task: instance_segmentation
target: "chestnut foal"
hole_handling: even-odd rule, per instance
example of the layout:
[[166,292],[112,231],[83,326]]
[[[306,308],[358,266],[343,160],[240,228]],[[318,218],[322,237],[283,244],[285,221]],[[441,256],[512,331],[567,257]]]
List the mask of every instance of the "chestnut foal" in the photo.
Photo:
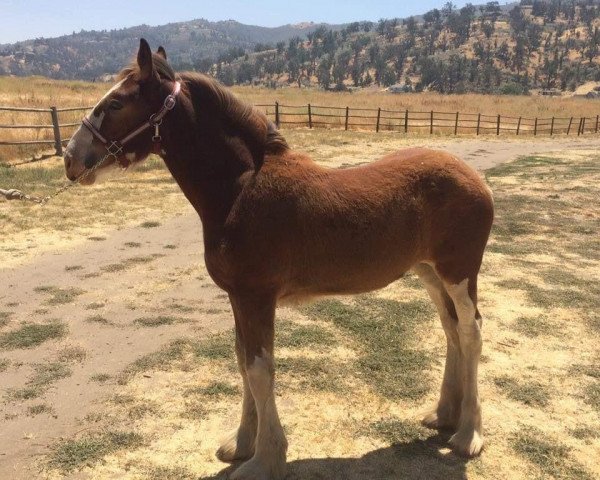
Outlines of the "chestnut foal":
[[412,149],[394,153],[368,165],[347,169],[328,169],[318,166],[308,156],[293,151],[264,115],[236,98],[210,77],[193,73],[175,74],[168,64],[164,48],[153,54],[145,40],[141,40],[136,63],[121,71],[120,82],[107,93],[72,138],[65,153],[66,174],[73,181],[87,172],[84,183],[93,183],[98,173],[111,165],[127,166],[145,159],[153,151],[158,152],[203,222],[206,267],[215,283],[229,294],[235,320],[237,357],[243,383],[241,426],[220,447],[216,456],[224,462],[245,462],[231,475],[232,479],[282,479],[285,475],[287,442],[278,416],[274,393],[274,322],[277,303],[290,300],[295,301],[326,295],[353,294],[381,289],[411,270],[418,273],[438,310],[447,339],[447,357],[439,402],[423,420],[428,427],[450,429],[456,433],[449,440],[457,454],[477,456],[483,447],[481,412],[477,386],[477,373],[481,347],[481,317],[477,308],[477,277],[493,219],[492,194],[474,170],[450,154],[424,149]]

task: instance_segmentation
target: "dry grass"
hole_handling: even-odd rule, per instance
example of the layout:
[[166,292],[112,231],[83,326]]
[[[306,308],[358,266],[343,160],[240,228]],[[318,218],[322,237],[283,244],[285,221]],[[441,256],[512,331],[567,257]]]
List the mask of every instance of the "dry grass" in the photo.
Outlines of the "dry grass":
[[[274,104],[276,100],[285,105],[322,105],[326,106],[375,109],[380,107],[384,110],[426,112],[433,110],[440,112],[482,113],[493,116],[557,117],[582,116],[595,118],[600,112],[600,100],[591,100],[576,98],[558,98],[510,96],[498,96],[474,94],[456,95],[442,95],[435,93],[407,94],[393,95],[375,89],[352,93],[327,92],[315,89],[300,89],[291,87],[275,90],[256,87],[233,87],[234,91],[243,99],[254,104]],[[108,84],[73,81],[57,81],[40,77],[20,78],[1,77],[0,82],[0,106],[11,106],[29,108],[47,108],[51,106],[65,107],[94,105],[109,88]],[[0,125],[51,124],[49,113],[0,112]],[[2,140],[44,140],[53,138],[52,129],[41,130],[23,129],[0,130]],[[8,163],[29,157],[41,149],[29,146],[1,146],[0,151],[0,162]],[[65,112],[59,114],[60,123],[74,123],[80,120],[84,112]],[[73,126],[62,130],[62,138],[68,138],[74,130]],[[365,121],[357,120],[359,124]],[[46,150],[52,150],[50,145]]]
[[[596,479],[600,474],[596,459],[600,453],[599,419],[600,379],[597,368],[599,353],[597,312],[600,308],[596,273],[600,266],[597,245],[599,211],[596,202],[600,173],[597,154],[572,152],[567,155],[525,158],[486,173],[495,195],[497,219],[481,278],[480,308],[484,316],[485,349],[481,371],[481,388],[488,447],[480,458],[468,462],[448,452],[447,436],[422,428],[418,423],[423,406],[435,400],[443,366],[444,335],[427,297],[413,276],[372,295],[349,299],[332,299],[299,309],[280,309],[281,324],[277,334],[278,402],[290,443],[290,479],[346,478],[354,480],[377,478],[521,478],[524,471],[532,478]],[[109,425],[120,425],[151,441],[106,451],[93,442],[95,453],[79,455],[78,439],[72,439],[74,461],[56,462],[56,456],[50,457],[49,478],[60,478],[60,472],[81,469],[92,478],[118,474],[121,478],[226,478],[227,472],[213,457],[221,434],[236,424],[240,398],[231,331],[201,340],[183,338],[130,364],[116,379],[115,399],[101,410]]]
[[[421,409],[435,400],[443,366],[444,336],[426,295],[413,276],[372,296],[349,299],[334,299],[297,310],[280,310],[281,326],[277,334],[278,403],[290,442],[291,479],[344,478],[359,480],[380,478],[431,478],[519,478],[518,472],[531,472],[531,478],[591,478],[600,475],[595,459],[600,455],[600,378],[597,367],[600,356],[598,305],[598,187],[600,180],[597,155],[593,152],[571,152],[560,155],[526,158],[486,173],[495,194],[497,219],[481,278],[481,310],[484,315],[485,342],[481,381],[487,449],[481,458],[468,463],[447,452],[446,437],[418,427]],[[49,478],[62,478],[64,471],[79,470],[91,478],[226,478],[214,456],[220,434],[236,424],[240,391],[231,331],[205,339],[183,338],[136,360],[119,374],[93,371],[86,377],[95,388],[105,382],[119,400],[101,406],[93,426],[108,424],[109,432],[125,430],[148,440],[104,449],[112,441],[102,433],[65,440],[46,464]],[[90,237],[110,239],[109,230],[126,226],[141,227],[143,222],[158,222],[165,229],[169,218],[190,210],[162,164],[153,158],[140,171],[86,190],[75,189],[42,210],[25,204],[0,204],[0,218],[15,234],[0,241],[3,264],[43,253],[47,244],[67,248]],[[289,142],[329,165],[356,163],[398,146],[398,136],[299,130],[286,132]],[[29,189],[43,180],[60,184],[63,173],[59,162],[52,160],[41,166],[19,167],[11,179]],[[103,330],[111,327],[111,302],[93,302],[87,293],[83,317]],[[221,312],[212,305],[195,308],[173,301],[171,329],[179,329],[178,314]],[[17,331],[8,303],[0,319],[1,336]],[[163,325],[163,311],[149,311],[131,317]],[[0,369],[9,373],[18,367],[12,359],[0,360]],[[142,243],[122,246],[125,250],[136,249],[150,263]],[[125,261],[126,268],[146,268],[147,261]],[[53,299],[56,290],[39,292],[40,301]],[[31,254],[26,238],[41,239]],[[34,386],[35,370],[22,388]],[[153,335],[155,331],[137,326],[137,332]],[[21,351],[8,345],[8,356]],[[56,308],[78,308],[74,302]]]

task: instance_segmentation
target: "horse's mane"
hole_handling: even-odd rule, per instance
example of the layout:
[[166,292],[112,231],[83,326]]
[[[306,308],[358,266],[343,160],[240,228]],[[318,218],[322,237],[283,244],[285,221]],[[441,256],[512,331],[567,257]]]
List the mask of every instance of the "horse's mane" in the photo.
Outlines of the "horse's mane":
[[[153,54],[153,61],[156,72],[162,79],[171,80],[180,79],[187,85],[191,93],[195,91],[204,98],[209,98],[215,109],[226,122],[237,131],[241,132],[241,136],[249,145],[255,158],[256,167],[260,169],[263,159],[257,157],[266,154],[276,154],[284,152],[289,149],[288,143],[278,130],[274,123],[269,120],[265,115],[250,104],[238,98],[215,79],[206,75],[194,72],[183,72],[177,75],[170,65],[161,55]],[[139,71],[138,63],[134,61],[117,75],[120,80],[132,74],[136,75]]]

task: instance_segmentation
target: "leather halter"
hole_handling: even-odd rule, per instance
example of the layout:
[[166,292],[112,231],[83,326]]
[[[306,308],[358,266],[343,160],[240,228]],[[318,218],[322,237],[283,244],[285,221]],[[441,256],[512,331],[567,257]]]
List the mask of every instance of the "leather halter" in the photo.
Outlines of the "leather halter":
[[116,160],[123,168],[127,168],[131,162],[124,163],[122,160],[123,149],[126,144],[146,130],[153,127],[155,130],[152,139],[155,153],[159,150],[159,146],[162,139],[159,132],[159,127],[167,113],[175,107],[177,97],[181,90],[181,83],[176,81],[171,94],[166,97],[160,110],[156,113],[150,116],[148,120],[120,140],[107,140],[90,121],[87,116],[82,119],[82,124],[92,133],[94,137],[104,145],[108,152],[107,157],[113,156]]

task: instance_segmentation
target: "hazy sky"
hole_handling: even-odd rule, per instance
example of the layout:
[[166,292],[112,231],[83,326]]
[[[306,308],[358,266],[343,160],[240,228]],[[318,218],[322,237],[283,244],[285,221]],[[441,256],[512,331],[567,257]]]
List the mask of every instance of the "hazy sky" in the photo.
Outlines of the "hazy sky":
[[[202,1],[176,0],[0,0],[0,44],[39,37],[54,37],[81,30],[115,29],[143,24],[155,25],[201,18],[212,20],[222,20],[233,19],[246,24],[272,26],[309,21],[335,23],[344,23],[361,20],[377,20],[381,18],[404,17],[423,13],[429,9],[442,6],[446,0],[426,0],[406,2],[399,0],[349,0],[335,1],[313,0],[224,0]],[[461,6],[468,2],[461,0],[453,0],[456,5]],[[477,0],[471,3],[486,3]]]

